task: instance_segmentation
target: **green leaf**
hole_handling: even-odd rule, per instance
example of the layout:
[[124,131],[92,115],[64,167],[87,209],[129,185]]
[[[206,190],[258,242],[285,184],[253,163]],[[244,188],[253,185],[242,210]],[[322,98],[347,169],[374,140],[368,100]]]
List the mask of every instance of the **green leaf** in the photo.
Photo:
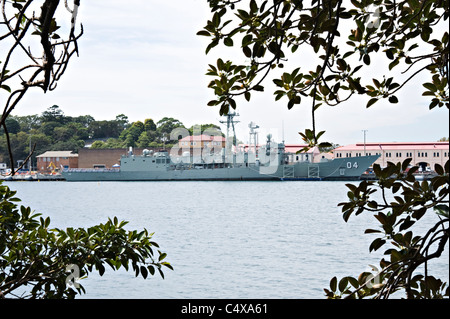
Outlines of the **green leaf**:
[[260,85],[257,85],[253,87],[253,90],[262,92],[264,91],[264,87]]
[[244,54],[247,58],[250,58],[252,55],[252,51],[248,46],[244,46],[242,49]]
[[165,253],[161,253],[158,260],[161,261],[166,258],[167,254]]
[[224,44],[229,47],[232,47],[233,46],[233,42],[232,38],[228,37],[224,39]]
[[98,263],[97,266],[97,268],[99,272],[100,276],[104,276],[103,275],[105,272],[105,268],[102,263]]
[[228,98],[228,102],[230,106],[234,109],[236,109],[237,106],[235,100],[230,98],[229,100]]
[[348,281],[347,277],[342,278],[339,282],[339,285],[338,286],[340,291],[343,292],[344,292],[348,285]]
[[145,266],[141,266],[140,269],[140,271],[144,279],[146,279],[148,275],[148,271],[146,267]]
[[393,95],[394,96],[390,96],[389,98],[389,102],[393,104],[399,103],[397,102],[399,101],[397,97]]
[[174,270],[171,264],[167,262],[164,262],[160,264],[162,264],[162,265],[172,270]]
[[253,39],[253,38],[252,34],[248,34],[243,38],[242,43],[242,47],[245,47],[249,45]]
[[363,58],[363,62],[367,65],[370,65],[371,61],[370,56],[367,54],[365,54]]
[[11,92],[11,88],[7,85],[1,85],[0,88],[5,90],[9,92],[10,94]]
[[398,58],[396,59],[391,63],[389,65],[389,70],[391,70],[396,66],[399,64],[399,60]]
[[330,282],[330,288],[332,292],[336,292],[337,288],[337,278],[335,277],[333,277]]
[[436,92],[437,91],[437,87],[432,83],[424,83],[423,86],[432,92]]
[[369,248],[369,250],[370,252],[378,250],[378,249],[386,243],[386,241],[380,238],[376,238],[371,244]]
[[378,230],[370,229],[366,229],[365,232],[365,234],[376,233],[382,233],[382,231]]
[[164,279],[164,274],[160,268],[158,268],[158,270],[162,278]]
[[283,87],[284,85],[284,81],[280,79],[274,79],[273,82],[279,87]]
[[208,37],[212,35],[207,31],[205,30],[200,30],[202,31],[197,32],[197,35],[202,36],[208,36]]
[[355,278],[351,277],[347,277],[347,278],[349,282],[354,288],[358,288],[359,286],[358,280]]
[[368,108],[375,104],[377,102],[378,102],[379,99],[377,98],[374,98],[370,99],[366,106],[366,108]]
[[213,40],[207,47],[205,51],[206,54],[208,54],[211,49],[218,45],[219,41],[217,40]]
[[445,172],[443,167],[441,165],[437,164],[435,164],[435,172],[439,175],[444,175]]

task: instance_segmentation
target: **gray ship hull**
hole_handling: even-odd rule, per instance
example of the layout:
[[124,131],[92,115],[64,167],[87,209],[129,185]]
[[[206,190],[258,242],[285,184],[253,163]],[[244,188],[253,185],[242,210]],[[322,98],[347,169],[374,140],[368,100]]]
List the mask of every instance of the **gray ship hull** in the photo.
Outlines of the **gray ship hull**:
[[376,160],[380,156],[364,156],[362,157],[336,159],[329,161],[318,163],[301,162],[293,164],[283,164],[275,166],[241,165],[217,168],[215,165],[193,166],[187,168],[179,169],[171,163],[165,164],[150,164],[144,160],[137,158],[130,159],[122,169],[111,169],[107,170],[103,169],[81,169],[67,170],[61,173],[67,181],[203,181],[226,180],[232,181],[271,180],[358,180],[361,176]]

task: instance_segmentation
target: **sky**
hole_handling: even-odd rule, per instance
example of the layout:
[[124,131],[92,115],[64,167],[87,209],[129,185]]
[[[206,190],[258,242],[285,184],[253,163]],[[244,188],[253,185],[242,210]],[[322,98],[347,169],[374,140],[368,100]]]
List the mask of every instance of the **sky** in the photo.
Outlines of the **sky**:
[[[118,114],[125,114],[131,122],[151,118],[156,122],[166,116],[178,119],[187,127],[195,124],[220,123],[219,108],[206,106],[208,102],[215,97],[207,86],[211,78],[205,75],[209,64],[214,64],[219,56],[225,60],[239,57],[243,63],[239,47],[215,49],[205,56],[205,49],[209,42],[208,38],[195,35],[211,17],[207,0],[133,0],[129,1],[107,0],[81,1],[77,20],[84,25],[84,36],[79,40],[80,56],[72,59],[56,90],[45,94],[41,90],[30,91],[14,111],[14,115],[39,114],[56,103],[67,116],[91,115],[97,120],[113,120]],[[326,131],[322,140],[342,145],[363,142],[365,129],[367,142],[387,142],[436,141],[449,135],[448,109],[444,108],[427,109],[429,102],[421,96],[423,89],[419,79],[397,94],[400,102],[394,105],[381,100],[369,109],[365,107],[368,99],[357,97],[335,107],[323,106],[316,112],[316,124],[319,131]],[[241,141],[248,142],[248,124],[252,121],[259,125],[259,140],[263,141],[268,132],[278,141],[284,140],[289,144],[298,144],[302,142],[299,132],[311,127],[310,101],[306,100],[292,109],[287,110],[287,100],[275,101],[269,82],[264,93],[255,92],[250,102],[238,99],[236,134]],[[299,62],[307,65],[308,57],[294,57],[292,63]],[[378,61],[372,61],[376,68]]]

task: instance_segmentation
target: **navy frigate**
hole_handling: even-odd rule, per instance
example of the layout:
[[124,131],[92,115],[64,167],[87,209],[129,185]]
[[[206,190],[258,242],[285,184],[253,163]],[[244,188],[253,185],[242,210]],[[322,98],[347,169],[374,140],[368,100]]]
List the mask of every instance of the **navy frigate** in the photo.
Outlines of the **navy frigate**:
[[[247,150],[239,151],[235,144],[236,140],[233,136],[233,143],[227,143],[225,148],[220,147],[203,152],[197,156],[189,152],[178,157],[179,149],[169,151],[163,150],[156,152],[144,150],[142,155],[135,155],[131,149],[121,157],[119,168],[75,169],[67,169],[62,172],[63,177],[68,181],[210,181],[223,180],[248,181],[269,180],[273,181],[304,180],[358,180],[367,169],[378,159],[379,155],[329,159],[323,158],[316,162],[307,154],[294,163],[291,159],[300,157],[286,151],[284,143],[275,143],[269,133],[265,145],[259,146],[255,143],[253,149],[249,146]],[[231,125],[234,130],[234,122],[233,117],[237,115],[233,113],[227,116],[227,142],[231,140],[228,132]]]

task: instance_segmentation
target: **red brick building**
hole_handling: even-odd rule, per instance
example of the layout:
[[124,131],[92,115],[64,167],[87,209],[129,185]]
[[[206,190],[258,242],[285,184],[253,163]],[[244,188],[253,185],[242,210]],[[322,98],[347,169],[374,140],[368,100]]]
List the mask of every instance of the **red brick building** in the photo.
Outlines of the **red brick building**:
[[70,168],[78,168],[78,154],[75,154],[70,151],[49,151],[37,156],[37,169],[39,173],[46,173],[46,174],[58,172],[63,169]]
[[[92,169],[99,168],[112,168],[116,165],[120,165],[120,160],[122,156],[127,154],[129,150],[125,148],[109,149],[99,149],[83,148],[78,150],[78,168],[88,168]],[[133,148],[132,150],[133,154],[138,156],[142,155],[144,148]],[[150,150],[157,152],[160,149],[146,148]]]

